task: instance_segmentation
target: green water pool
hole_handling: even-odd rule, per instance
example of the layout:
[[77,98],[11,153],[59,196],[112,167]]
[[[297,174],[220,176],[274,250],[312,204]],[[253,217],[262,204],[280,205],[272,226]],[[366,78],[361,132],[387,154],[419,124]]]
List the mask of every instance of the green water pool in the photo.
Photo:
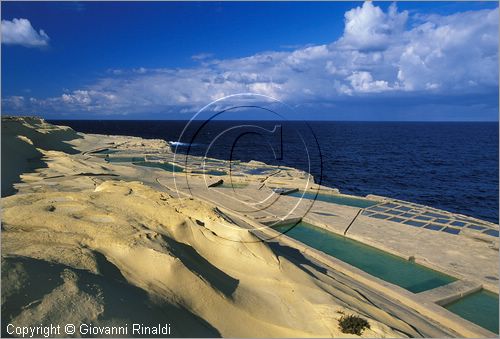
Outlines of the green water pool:
[[140,162],[135,162],[133,163],[134,165],[158,168],[171,172],[182,172],[183,168],[174,164],[170,163],[151,162],[145,161],[138,161]]
[[226,172],[217,170],[205,170],[207,171],[199,170],[194,170],[190,172],[196,174],[201,174],[217,176],[223,176],[227,174]]
[[102,150],[101,150],[93,152],[95,154],[111,154],[119,152],[117,151],[119,150],[111,149],[104,149]]
[[396,256],[377,249],[354,240],[352,240],[306,223],[301,222],[294,227],[288,226],[280,226],[273,228],[292,238],[341,260],[366,272],[372,275],[404,288],[414,293],[417,293],[438,287],[452,282],[457,279]]
[[105,160],[112,163],[115,162],[143,162],[145,158],[141,157],[107,157]]
[[235,189],[240,188],[244,188],[248,186],[248,183],[240,182],[233,182],[227,181],[229,182],[224,181],[224,183],[216,187],[221,188],[233,188]]
[[326,202],[362,208],[369,207],[378,204],[378,202],[372,201],[367,199],[346,197],[347,196],[337,195],[324,194],[318,193],[317,197],[315,192],[304,192],[300,191],[292,193],[288,194],[288,196],[298,197],[302,197],[306,199],[323,201]]
[[445,306],[445,308],[454,313],[495,333],[499,333],[499,295],[483,290],[480,291],[472,294],[465,297]]

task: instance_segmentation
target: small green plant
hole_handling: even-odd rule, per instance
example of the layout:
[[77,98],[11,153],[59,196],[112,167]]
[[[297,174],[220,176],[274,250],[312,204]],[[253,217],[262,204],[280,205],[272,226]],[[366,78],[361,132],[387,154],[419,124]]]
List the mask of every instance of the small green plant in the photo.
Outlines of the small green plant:
[[339,320],[339,325],[342,332],[352,334],[361,335],[364,329],[369,328],[370,328],[368,321],[356,315],[343,315]]

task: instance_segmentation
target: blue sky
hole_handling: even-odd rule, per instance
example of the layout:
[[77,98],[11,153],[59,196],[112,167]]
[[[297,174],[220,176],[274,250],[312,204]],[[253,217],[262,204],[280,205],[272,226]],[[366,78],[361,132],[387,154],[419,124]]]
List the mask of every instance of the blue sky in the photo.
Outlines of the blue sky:
[[295,107],[291,119],[359,120],[498,120],[498,2],[405,2],[394,4],[387,2],[364,3],[360,2],[273,3],[169,2],[2,2],[2,114],[38,114],[48,118],[75,119],[188,119],[199,109],[212,101],[231,94],[249,92],[271,96]]

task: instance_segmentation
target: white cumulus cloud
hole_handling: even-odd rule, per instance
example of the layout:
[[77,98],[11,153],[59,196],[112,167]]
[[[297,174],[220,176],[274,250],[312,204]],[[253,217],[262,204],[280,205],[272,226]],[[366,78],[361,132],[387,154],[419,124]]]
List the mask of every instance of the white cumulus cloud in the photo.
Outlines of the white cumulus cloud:
[[395,4],[391,5],[387,13],[384,13],[381,8],[374,5],[371,1],[367,1],[361,6],[353,9],[345,13],[345,30],[344,35],[340,41],[340,44],[346,47],[362,51],[379,50],[384,50],[394,43],[394,39],[399,38],[404,31],[408,18],[408,11],[398,12]]
[[42,47],[48,45],[49,37],[45,32],[41,29],[37,32],[33,27],[28,19],[20,18],[21,19],[15,18],[12,20],[1,20],[2,43],[7,44],[14,44],[21,45],[27,47]]
[[360,72],[355,72],[346,79],[350,81],[352,87],[355,91],[364,92],[381,92],[390,89],[388,82],[383,80],[374,80],[372,76],[369,72],[363,71],[358,71]]

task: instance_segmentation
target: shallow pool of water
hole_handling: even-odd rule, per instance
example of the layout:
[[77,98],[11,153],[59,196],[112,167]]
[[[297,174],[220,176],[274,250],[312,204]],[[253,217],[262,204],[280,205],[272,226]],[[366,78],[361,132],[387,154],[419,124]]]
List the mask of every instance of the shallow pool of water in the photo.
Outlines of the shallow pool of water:
[[275,227],[275,229],[303,243],[339,259],[372,275],[416,293],[435,288],[452,282],[457,280],[449,276],[377,249],[375,248],[333,233],[306,223],[301,222],[294,227],[288,226],[281,226]]
[[111,149],[105,149],[101,150],[93,152],[91,153],[98,154],[111,154],[119,152],[117,151],[119,150]]
[[254,175],[267,174],[277,170],[276,169],[267,167],[264,167],[260,168],[255,168],[249,169],[245,171],[248,174]]
[[201,171],[195,170],[190,172],[196,174],[201,174],[217,176],[223,176],[227,174],[226,172],[217,170],[211,170]]
[[105,160],[108,162],[143,162],[145,158],[141,157],[107,157]]
[[151,162],[145,161],[141,161],[139,162],[134,162],[133,164],[135,165],[149,167],[158,168],[171,172],[182,172],[183,168],[174,164],[170,163]]
[[323,201],[326,202],[362,208],[369,207],[378,204],[378,202],[360,198],[353,198],[340,195],[336,195],[324,194],[318,193],[318,195],[314,192],[304,192],[301,191],[288,194],[288,196],[298,197],[302,197],[306,199]]
[[474,293],[445,306],[445,308],[456,314],[493,332],[499,333],[499,298],[496,294],[483,290]]
[[244,188],[248,186],[248,183],[234,182],[227,181],[229,182],[224,181],[224,183],[216,187],[221,188],[233,188],[235,189],[240,188]]

